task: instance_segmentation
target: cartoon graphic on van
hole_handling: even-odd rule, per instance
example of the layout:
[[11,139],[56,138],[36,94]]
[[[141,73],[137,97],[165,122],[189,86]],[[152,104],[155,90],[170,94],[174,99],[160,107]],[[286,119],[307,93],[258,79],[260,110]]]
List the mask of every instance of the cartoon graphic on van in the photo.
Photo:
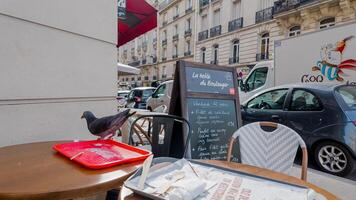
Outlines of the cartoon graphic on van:
[[347,48],[347,44],[350,40],[354,38],[354,36],[350,36],[334,44],[329,43],[321,47],[320,53],[321,61],[318,61],[316,65],[312,69],[312,71],[320,71],[323,76],[328,77],[326,78],[331,81],[333,80],[342,81],[345,79],[342,77],[344,74],[343,69],[347,69],[356,70],[356,60],[352,59],[349,59],[343,60],[343,54],[346,48]]

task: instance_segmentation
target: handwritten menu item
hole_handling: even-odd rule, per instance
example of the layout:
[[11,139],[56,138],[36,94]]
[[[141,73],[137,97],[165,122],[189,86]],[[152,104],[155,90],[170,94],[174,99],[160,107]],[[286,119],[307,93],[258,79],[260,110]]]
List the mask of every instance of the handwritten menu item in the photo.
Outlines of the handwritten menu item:
[[190,141],[191,147],[191,157],[199,159],[210,159],[219,160],[226,159],[228,144],[228,142],[232,134],[237,128],[237,123],[235,109],[231,109],[235,107],[235,102],[231,100],[205,99],[199,98],[187,98],[188,117],[191,124],[191,137]]
[[207,69],[200,68],[186,67],[186,76],[187,88],[187,92],[199,92],[206,93],[227,94],[234,95],[235,91],[233,79],[233,73],[230,71],[226,71]]
[[[175,73],[171,100],[169,114],[180,116],[187,119],[190,123],[191,130],[190,135],[184,127],[174,127],[174,132],[172,135],[171,150],[171,157],[181,158],[183,155],[183,145],[189,135],[190,136],[188,149],[185,155],[187,158],[200,159],[215,159],[219,160],[226,159],[229,140],[234,132],[242,125],[241,120],[240,107],[237,82],[237,74],[235,68],[182,61],[178,61]],[[234,145],[233,160],[238,154],[238,145]]]

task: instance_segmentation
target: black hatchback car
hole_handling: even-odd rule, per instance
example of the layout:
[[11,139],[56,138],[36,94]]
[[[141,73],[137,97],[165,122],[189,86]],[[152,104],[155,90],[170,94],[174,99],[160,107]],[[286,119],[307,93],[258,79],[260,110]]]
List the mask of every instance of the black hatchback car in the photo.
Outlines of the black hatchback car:
[[245,124],[258,121],[272,121],[283,124],[293,129],[301,135],[305,142],[309,151],[309,155],[313,156],[317,164],[322,170],[335,175],[343,176],[349,173],[353,168],[355,164],[356,152],[356,86],[348,85],[315,85],[302,84],[298,85],[287,85],[275,87],[261,92],[248,99],[242,106],[242,117]]

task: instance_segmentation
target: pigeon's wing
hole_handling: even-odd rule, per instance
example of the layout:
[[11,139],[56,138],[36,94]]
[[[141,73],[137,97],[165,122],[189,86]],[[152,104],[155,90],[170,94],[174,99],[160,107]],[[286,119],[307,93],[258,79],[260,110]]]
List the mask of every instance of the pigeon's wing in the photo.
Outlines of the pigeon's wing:
[[98,134],[103,132],[110,128],[111,123],[112,121],[112,117],[114,116],[107,116],[109,117],[105,117],[97,119],[94,121],[89,125],[89,131],[93,134]]

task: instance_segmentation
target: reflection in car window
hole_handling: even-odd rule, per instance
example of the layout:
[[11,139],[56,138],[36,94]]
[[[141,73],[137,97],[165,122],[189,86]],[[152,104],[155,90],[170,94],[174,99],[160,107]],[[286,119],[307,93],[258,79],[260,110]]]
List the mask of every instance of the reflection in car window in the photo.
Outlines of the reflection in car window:
[[290,107],[290,110],[295,111],[319,111],[323,109],[322,105],[318,98],[314,95],[311,93],[304,90],[296,89],[298,90],[293,91],[292,100]]
[[350,109],[356,109],[356,87],[351,85],[349,86],[344,86],[340,87],[336,90],[337,94],[339,94],[345,103],[348,107]]
[[247,91],[251,91],[264,85],[266,81],[268,69],[267,67],[263,67],[265,68],[260,68],[255,70],[248,78],[246,81]]
[[264,93],[251,100],[247,105],[247,108],[262,109],[271,109],[275,110],[282,109],[283,107],[284,102],[288,92],[288,89],[278,89],[280,90],[275,90]]

